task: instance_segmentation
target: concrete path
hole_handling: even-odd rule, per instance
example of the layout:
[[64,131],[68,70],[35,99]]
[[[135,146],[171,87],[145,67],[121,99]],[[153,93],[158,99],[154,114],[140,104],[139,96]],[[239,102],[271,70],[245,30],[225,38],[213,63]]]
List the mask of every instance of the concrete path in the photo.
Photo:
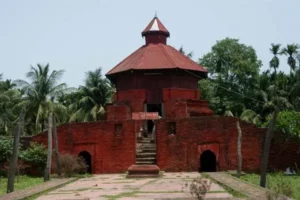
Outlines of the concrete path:
[[73,181],[75,179],[73,178],[65,178],[63,179],[51,179],[51,181],[47,182],[31,187],[21,190],[16,191],[2,196],[0,196],[0,200],[16,200],[23,199],[45,191],[48,190],[58,187],[62,185]]
[[[61,188],[57,189],[37,198],[39,200],[91,200],[106,199],[110,200],[117,199],[122,200],[149,199],[191,199],[188,189],[184,187],[186,183],[190,183],[195,178],[200,177],[199,173],[194,172],[190,173],[166,173],[160,178],[129,179],[125,179],[126,174],[114,174],[96,175],[90,178],[79,179],[79,180],[65,186]],[[218,185],[213,183],[210,190],[206,195],[206,199],[231,199],[233,196]]]
[[[237,178],[232,176],[229,174],[225,172],[216,172],[212,173],[207,173],[214,181],[222,185],[225,185],[233,190],[237,191],[241,193],[247,197],[247,199],[252,199],[267,200],[271,197],[268,197],[270,194],[269,190],[260,187],[246,182]],[[281,200],[279,199],[284,199],[286,200],[291,198],[289,198],[281,195],[276,199]]]

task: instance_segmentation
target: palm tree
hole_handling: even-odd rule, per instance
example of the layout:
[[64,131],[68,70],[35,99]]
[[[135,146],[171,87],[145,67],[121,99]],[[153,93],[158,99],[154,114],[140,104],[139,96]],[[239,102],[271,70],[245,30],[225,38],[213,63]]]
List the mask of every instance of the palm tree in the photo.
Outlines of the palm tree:
[[17,115],[15,111],[15,105],[19,103],[21,99],[21,94],[19,90],[13,89],[9,89],[11,90],[4,91],[0,93],[0,134],[3,135],[8,135],[11,131],[14,126],[14,122],[15,123],[17,119]]
[[14,83],[9,79],[8,79],[2,82],[2,89],[7,90],[8,90],[13,88],[17,85]]
[[48,116],[50,112],[53,112],[58,122],[63,122],[66,118],[65,114],[67,109],[62,105],[60,103],[56,102],[56,98],[63,93],[68,91],[67,84],[63,83],[58,84],[58,81],[62,78],[64,71],[62,70],[55,71],[50,72],[50,68],[49,64],[45,65],[37,64],[37,67],[31,66],[30,71],[25,76],[31,81],[29,82],[22,80],[17,80],[16,83],[21,87],[25,94],[23,101],[17,106],[21,107],[25,107],[27,111],[27,118],[29,123],[34,123],[36,132],[44,130],[44,126],[47,122]]
[[276,70],[279,66],[279,62],[280,62],[278,57],[280,49],[281,44],[273,44],[272,42],[271,46],[270,51],[273,55],[273,57],[269,64],[270,64],[270,68],[273,68],[276,75]]
[[288,59],[287,64],[291,67],[291,71],[295,71],[296,67],[296,62],[295,57],[299,52],[299,45],[295,44],[288,44],[286,47],[281,50],[281,54],[287,55],[288,57]]
[[80,86],[78,90],[79,95],[75,95],[78,99],[74,103],[69,106],[69,108],[73,113],[71,116],[70,121],[97,121],[103,119],[105,111],[104,106],[111,101],[113,93],[113,87],[108,79],[102,77],[101,72],[101,68],[99,68],[94,71],[89,71],[86,73],[85,86]]
[[193,56],[193,52],[192,51],[187,54],[186,53],[183,48],[183,46],[181,46],[178,51],[184,55],[185,55],[190,58],[194,57]]

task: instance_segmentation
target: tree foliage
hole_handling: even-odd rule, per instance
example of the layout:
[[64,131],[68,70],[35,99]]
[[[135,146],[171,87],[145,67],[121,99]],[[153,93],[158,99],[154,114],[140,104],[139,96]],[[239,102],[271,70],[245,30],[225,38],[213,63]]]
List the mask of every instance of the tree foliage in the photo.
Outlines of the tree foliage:
[[39,167],[43,169],[45,167],[47,156],[47,151],[46,147],[42,144],[31,142],[29,148],[28,148],[25,150],[20,152],[20,155],[21,159],[33,165]]
[[[250,99],[246,99],[245,96],[251,96],[258,87],[259,69],[262,65],[260,60],[257,57],[255,50],[250,46],[242,44],[236,39],[227,38],[218,42],[212,47],[211,51],[199,59],[199,64],[206,67],[209,72],[209,80],[213,86],[210,86],[210,91],[206,89],[205,94],[209,94],[211,105],[216,114],[221,114],[223,115],[226,110],[230,110],[238,115],[240,115],[243,110],[250,108],[253,103]],[[204,82],[199,82],[200,88],[206,87],[208,89]]]
[[113,87],[110,82],[107,78],[103,78],[101,72],[101,68],[99,68],[94,71],[90,71],[86,73],[85,85],[78,88],[77,94],[72,94],[76,99],[71,103],[69,107],[72,112],[70,119],[70,121],[97,121],[103,119],[105,111],[105,105],[110,102],[111,102],[113,93],[114,91]]
[[4,164],[7,160],[9,160],[12,155],[13,147],[13,139],[9,137],[1,137],[0,140],[0,164]]
[[278,115],[276,123],[276,128],[277,130],[282,132],[287,136],[295,136],[300,137],[300,112],[292,111],[283,111],[278,114]]
[[[279,106],[281,111],[293,111],[300,110],[300,64],[299,45],[295,44],[289,44],[284,47],[280,44],[272,43],[269,50],[272,56],[269,63],[270,69],[263,71],[259,74],[260,68],[262,65],[256,54],[254,49],[250,46],[241,43],[236,39],[226,38],[219,41],[212,47],[211,51],[199,59],[199,64],[206,67],[209,72],[209,79],[199,81],[199,88],[201,92],[201,98],[209,101],[211,107],[215,114],[224,115],[238,116],[243,120],[261,126],[265,126],[269,121],[270,115],[274,112],[275,106]],[[279,55],[287,55],[287,63],[290,68],[290,73],[285,73],[280,70],[280,63]],[[282,115],[289,115],[284,112],[279,114],[280,120]],[[278,125],[281,124],[278,120]]]

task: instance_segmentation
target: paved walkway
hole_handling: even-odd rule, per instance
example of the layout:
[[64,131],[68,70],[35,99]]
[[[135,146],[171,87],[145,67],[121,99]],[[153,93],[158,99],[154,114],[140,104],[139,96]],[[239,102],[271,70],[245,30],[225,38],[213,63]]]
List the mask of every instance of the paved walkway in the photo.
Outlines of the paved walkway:
[[[225,185],[233,190],[237,191],[243,194],[248,198],[246,199],[268,200],[268,194],[269,194],[268,190],[255,185],[250,184],[237,178],[232,176],[229,174],[225,172],[216,172],[212,173],[208,173],[209,176],[218,183],[222,184],[220,185]],[[282,196],[277,199],[287,199],[289,198],[285,197]]]
[[76,179],[72,178],[66,178],[64,179],[51,179],[51,181],[47,182],[31,187],[27,188],[23,190],[19,190],[2,196],[0,196],[0,200],[17,200],[26,198],[45,191],[48,190],[58,187],[62,185],[70,182]]
[[[90,178],[83,178],[48,193],[37,198],[39,200],[86,200],[107,199],[111,200],[115,199],[122,200],[130,200],[141,199],[145,200],[162,199],[192,199],[188,189],[184,187],[186,183],[190,183],[193,179],[202,176],[198,173],[192,172],[190,173],[164,173],[163,177],[159,178],[128,179],[125,178],[126,174],[114,174],[96,175]],[[206,195],[206,199],[232,199],[232,195],[230,194],[217,184],[213,183],[210,190]]]

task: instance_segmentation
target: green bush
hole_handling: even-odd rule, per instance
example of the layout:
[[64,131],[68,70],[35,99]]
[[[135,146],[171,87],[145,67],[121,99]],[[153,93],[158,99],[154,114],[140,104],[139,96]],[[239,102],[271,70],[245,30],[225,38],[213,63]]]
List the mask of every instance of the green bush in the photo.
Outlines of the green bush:
[[4,137],[0,137],[0,164],[3,164],[9,160],[12,155],[13,149],[13,140],[12,138]]
[[[13,152],[13,138],[11,137],[0,137],[0,176],[5,176],[7,175],[8,165],[9,167],[9,162]],[[23,169],[23,164],[20,164],[20,169]],[[20,154],[21,145],[20,143],[19,148],[19,152]],[[21,163],[22,162],[18,162],[18,170],[19,168],[19,163]]]
[[19,153],[22,160],[35,167],[37,167],[40,169],[44,169],[46,165],[47,157],[47,151],[46,147],[42,144],[31,142],[29,148]]

